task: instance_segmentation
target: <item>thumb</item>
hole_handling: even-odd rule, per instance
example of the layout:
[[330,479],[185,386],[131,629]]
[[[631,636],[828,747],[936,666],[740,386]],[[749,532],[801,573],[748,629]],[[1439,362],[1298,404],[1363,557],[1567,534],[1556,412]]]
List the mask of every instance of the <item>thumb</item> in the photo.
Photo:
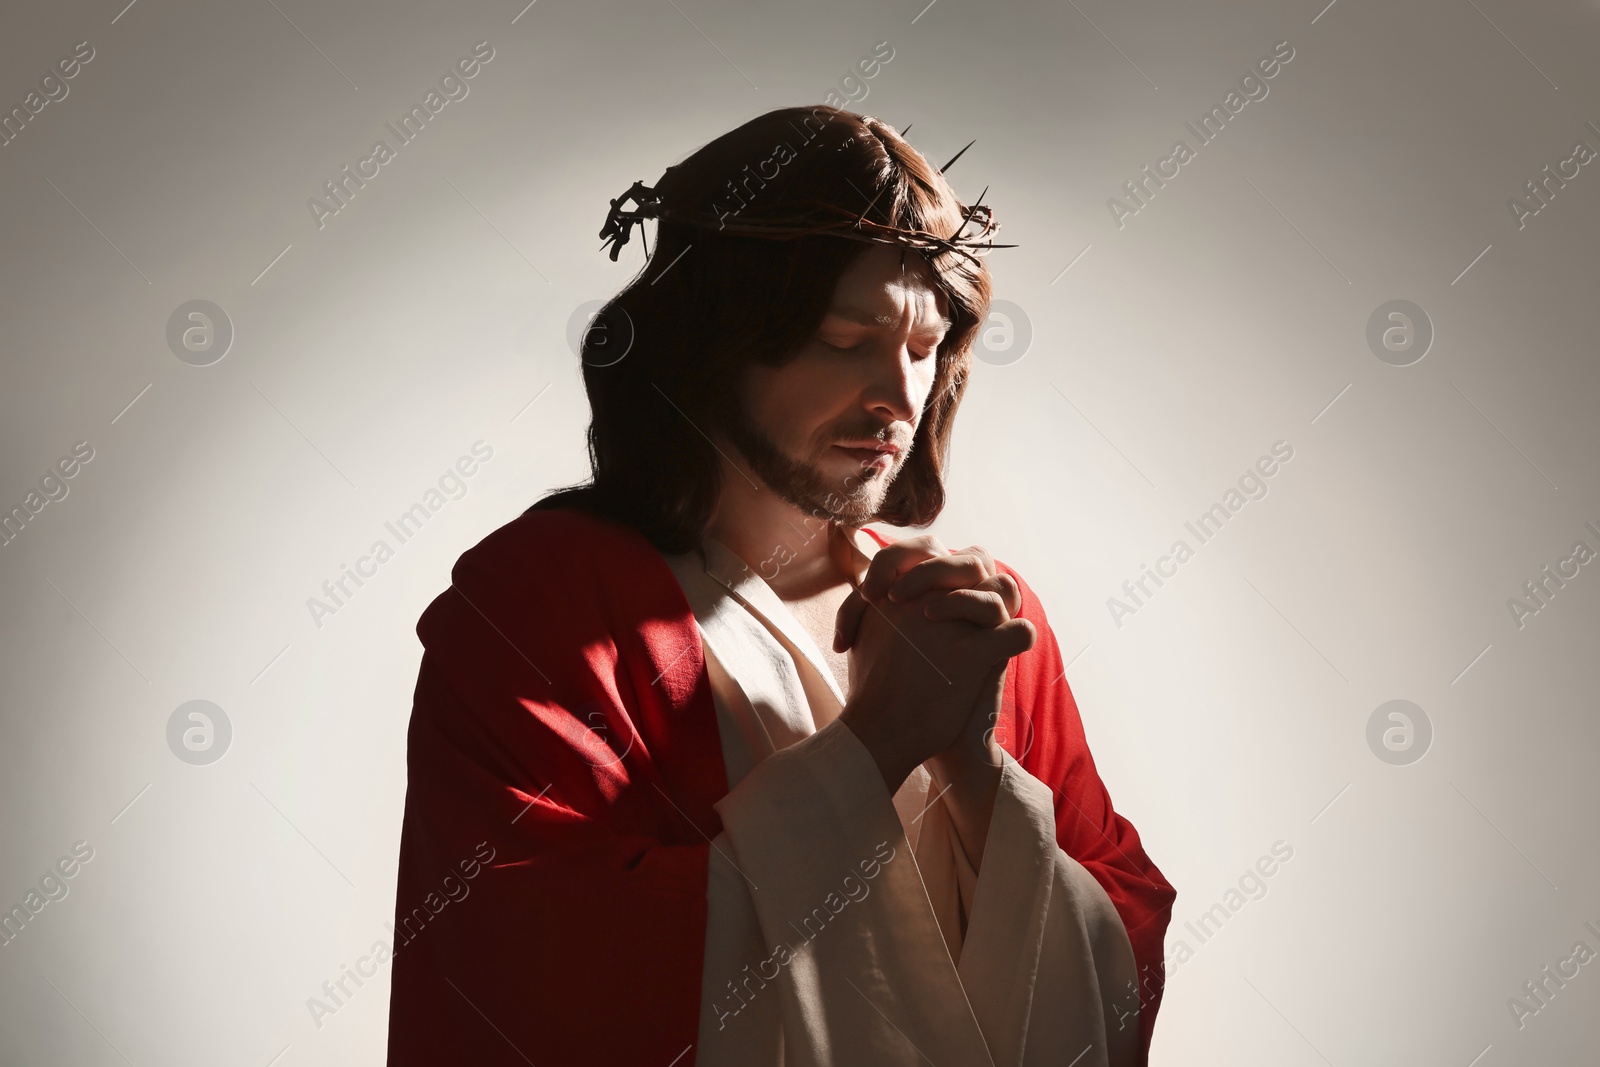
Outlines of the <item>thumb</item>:
[[868,606],[859,588],[851,590],[837,611],[833,639],[833,652],[842,654],[853,646],[861,620]]
[[1030,650],[1037,641],[1037,631],[1031,621],[1026,619],[1012,619],[977,635],[988,652],[1002,668],[1010,658]]

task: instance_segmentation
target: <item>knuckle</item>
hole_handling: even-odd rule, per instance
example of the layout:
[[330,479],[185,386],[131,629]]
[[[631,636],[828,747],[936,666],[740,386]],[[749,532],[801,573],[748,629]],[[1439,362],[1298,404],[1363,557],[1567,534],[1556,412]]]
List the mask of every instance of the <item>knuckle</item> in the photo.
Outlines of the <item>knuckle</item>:
[[887,549],[875,556],[870,562],[862,582],[862,588],[881,592],[895,574],[895,556],[889,555]]

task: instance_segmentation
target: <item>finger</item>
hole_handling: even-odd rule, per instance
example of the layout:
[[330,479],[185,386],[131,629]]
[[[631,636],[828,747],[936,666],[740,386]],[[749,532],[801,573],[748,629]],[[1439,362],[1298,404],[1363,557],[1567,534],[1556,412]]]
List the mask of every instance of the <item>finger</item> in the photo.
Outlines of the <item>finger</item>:
[[1027,651],[1033,647],[1037,639],[1037,631],[1029,619],[1012,619],[991,629],[976,631],[973,638],[992,662],[1000,662]]
[[862,596],[859,590],[852,590],[846,597],[837,611],[833,640],[833,650],[837,653],[843,653],[853,646],[862,619],[868,607],[868,603]]
[[[918,564],[891,585],[887,595],[897,602],[913,599],[930,588],[953,588],[968,587],[998,575],[1000,571],[991,554],[983,546],[973,545],[953,552],[939,560],[926,561],[936,567],[930,572],[925,564]],[[953,564],[960,568],[955,571],[946,570]]]
[[[931,604],[960,593],[972,592],[993,594],[1003,608],[1005,615],[998,622],[1014,617],[1020,609],[1020,591],[1015,580],[1008,575],[1000,574],[966,588],[959,588],[940,592],[936,590],[931,592],[923,597]],[[891,588],[890,599],[899,599]],[[932,566],[935,560],[921,566]],[[930,619],[936,616],[928,615]]]
[[999,572],[990,580],[995,583],[1002,595],[1009,617],[1016,617],[1022,609],[1021,587],[1013,575],[1005,572]]
[[996,628],[994,632],[1006,631],[1005,637],[1012,642],[1015,650],[1009,654],[1016,655],[1031,650],[1038,642],[1038,628],[1028,619],[1012,619]]
[[874,555],[860,584],[859,591],[869,600],[877,600],[885,594],[888,588],[901,574],[925,560],[948,555],[948,550],[931,534],[896,541],[882,548]]
[[970,555],[977,556],[983,563],[987,576],[993,577],[1000,572],[998,566],[987,549],[979,545],[973,545],[957,550],[952,554],[961,555]]
[[924,616],[932,621],[962,620],[987,628],[993,628],[1009,620],[1010,616],[999,593],[991,590],[961,589],[950,591],[931,597],[924,607]]
[[888,588],[887,594],[892,601],[901,602],[912,600],[933,589],[956,589],[973,587],[991,577],[980,558],[972,555],[953,554],[920,562],[899,576]]

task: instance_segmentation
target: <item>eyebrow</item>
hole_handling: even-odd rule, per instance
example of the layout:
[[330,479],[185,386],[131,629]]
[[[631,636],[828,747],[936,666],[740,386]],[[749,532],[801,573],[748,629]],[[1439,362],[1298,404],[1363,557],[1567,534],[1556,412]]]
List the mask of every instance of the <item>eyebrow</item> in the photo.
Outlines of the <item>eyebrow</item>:
[[[896,316],[875,314],[866,310],[850,306],[835,306],[828,309],[827,314],[865,325],[875,325],[889,327],[894,326],[898,320]],[[933,325],[941,326],[947,334],[953,327],[953,322],[949,318],[939,317],[932,323],[920,329],[931,329]]]

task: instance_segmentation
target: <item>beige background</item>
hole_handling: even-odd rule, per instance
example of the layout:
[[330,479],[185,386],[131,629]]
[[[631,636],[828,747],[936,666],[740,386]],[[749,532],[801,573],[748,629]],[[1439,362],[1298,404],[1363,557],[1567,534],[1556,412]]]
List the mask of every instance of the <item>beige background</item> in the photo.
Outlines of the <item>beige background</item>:
[[[991,256],[998,291],[1032,326],[1023,359],[979,364],[958,425],[951,504],[932,531],[953,547],[979,542],[1020,569],[1047,604],[1103,777],[1179,894],[1170,941],[1194,950],[1172,973],[1153,1048],[1156,1065],[1557,1064],[1594,1054],[1600,965],[1591,962],[1519,1030],[1506,1001],[1600,926],[1595,693],[1600,567],[1586,566],[1520,629],[1506,602],[1581,539],[1600,550],[1594,315],[1600,172],[1590,163],[1520,230],[1506,202],[1581,139],[1600,149],[1600,13],[1593,2],[1252,3],[830,4],[349,4],[116,2],[10,8],[0,18],[0,106],[10,109],[81,39],[96,55],[0,154],[1,329],[0,507],[10,509],[80,440],[95,456],[0,554],[4,671],[0,906],[15,905],[78,840],[95,854],[0,955],[0,1059],[21,1064],[375,1064],[383,1061],[387,970],[317,1026],[305,1002],[383,936],[393,901],[406,723],[420,650],[412,628],[459,554],[553,486],[581,476],[587,408],[567,334],[575,310],[614,291],[641,262],[638,241],[614,264],[597,249],[608,200],[753,114],[821,99],[881,40],[895,49],[855,108],[890,120],[937,163],[977,138],[950,176],[969,202],[984,186],[1013,248]],[[305,203],[482,40],[495,58],[321,230]],[[1121,229],[1106,204],[1284,39],[1293,61]],[[1279,440],[1294,457],[1133,615],[1114,620],[1107,604]],[[221,305],[237,333],[221,362],[192,367],[167,348],[168,316],[194,298]],[[1392,367],[1366,346],[1367,318],[1392,298],[1423,307],[1436,336],[1421,362]],[[1367,719],[1389,699],[1414,701],[1434,727],[1425,759],[1394,767],[1368,749]],[[234,735],[223,759],[192,767],[167,747],[168,718],[195,698],[224,708]],[[384,530],[481,439],[494,453],[404,546]],[[1203,946],[1184,931],[1280,840],[1294,855]],[[319,628],[305,602],[382,536],[396,554]]]

